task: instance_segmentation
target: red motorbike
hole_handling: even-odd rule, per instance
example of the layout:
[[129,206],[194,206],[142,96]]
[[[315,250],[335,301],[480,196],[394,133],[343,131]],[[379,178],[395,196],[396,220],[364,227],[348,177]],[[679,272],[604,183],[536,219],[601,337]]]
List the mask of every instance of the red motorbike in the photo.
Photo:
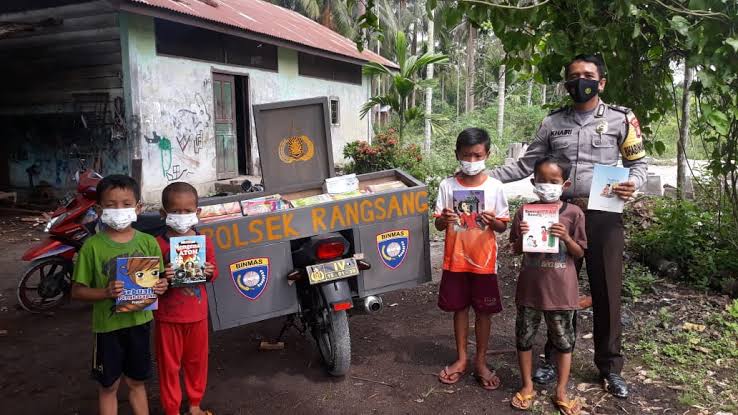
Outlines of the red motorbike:
[[49,234],[48,238],[26,251],[21,260],[32,262],[20,280],[17,289],[18,302],[25,310],[35,313],[47,311],[60,305],[69,298],[73,268],[73,259],[87,237],[94,234],[97,215],[94,209],[96,202],[96,187],[102,176],[90,169],[84,168],[84,162],[80,160],[80,168],[75,175],[74,179],[77,184],[76,194],[69,196],[52,214],[45,228],[45,232]]

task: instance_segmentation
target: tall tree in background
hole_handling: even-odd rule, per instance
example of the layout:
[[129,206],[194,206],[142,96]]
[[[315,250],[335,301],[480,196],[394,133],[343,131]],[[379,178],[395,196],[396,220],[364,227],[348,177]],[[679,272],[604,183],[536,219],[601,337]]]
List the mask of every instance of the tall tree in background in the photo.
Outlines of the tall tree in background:
[[[430,153],[431,148],[432,132],[431,118],[432,112],[432,105],[433,89],[431,85],[427,85],[425,93],[425,114],[424,137],[424,149],[426,153]],[[435,50],[434,25],[434,16],[433,11],[431,11],[428,20],[428,32],[427,53],[433,54]],[[434,72],[434,66],[432,63],[427,66],[427,74],[426,78],[429,82],[433,80]]]
[[506,65],[502,64],[499,68],[498,83],[498,109],[497,128],[498,138],[502,138],[504,130],[504,120],[506,89]]
[[465,112],[470,112],[474,110],[475,106],[475,97],[474,92],[476,64],[477,31],[471,22],[467,22],[467,37],[466,60],[465,107]]
[[395,54],[400,71],[393,71],[378,63],[370,62],[364,65],[363,74],[371,76],[382,76],[390,80],[386,94],[373,97],[362,106],[360,114],[363,119],[376,105],[388,106],[398,115],[400,124],[399,128],[400,140],[404,137],[404,127],[406,122],[422,116],[422,112],[416,108],[408,108],[408,97],[418,88],[423,88],[432,85],[433,80],[417,80],[413,78],[421,73],[430,64],[446,62],[448,59],[446,55],[426,53],[420,56],[414,55],[408,56],[408,45],[404,32],[397,32],[395,39]]
[[356,37],[357,31],[356,18],[362,14],[365,9],[363,6],[361,13],[359,9],[358,4],[350,5],[344,0],[268,0],[272,3],[297,12],[344,36],[351,38]]

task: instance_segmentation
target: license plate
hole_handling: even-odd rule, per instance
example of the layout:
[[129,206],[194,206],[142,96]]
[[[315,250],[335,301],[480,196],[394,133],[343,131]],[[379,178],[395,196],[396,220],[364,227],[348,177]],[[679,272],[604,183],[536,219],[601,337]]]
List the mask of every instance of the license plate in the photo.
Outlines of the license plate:
[[358,275],[359,271],[356,261],[353,257],[330,262],[307,266],[307,272],[310,284],[316,284],[345,278]]

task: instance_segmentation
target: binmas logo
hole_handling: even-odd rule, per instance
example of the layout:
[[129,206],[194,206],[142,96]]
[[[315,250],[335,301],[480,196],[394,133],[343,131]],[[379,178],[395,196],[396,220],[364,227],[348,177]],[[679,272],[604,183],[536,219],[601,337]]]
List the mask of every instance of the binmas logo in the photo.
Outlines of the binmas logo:
[[270,271],[269,258],[263,257],[261,258],[253,258],[243,260],[230,264],[229,268],[232,279],[239,293],[251,300],[256,300],[264,291],[269,281]]
[[376,238],[378,251],[383,262],[386,266],[392,269],[398,268],[403,262],[407,255],[409,243],[409,230],[403,229],[378,234]]

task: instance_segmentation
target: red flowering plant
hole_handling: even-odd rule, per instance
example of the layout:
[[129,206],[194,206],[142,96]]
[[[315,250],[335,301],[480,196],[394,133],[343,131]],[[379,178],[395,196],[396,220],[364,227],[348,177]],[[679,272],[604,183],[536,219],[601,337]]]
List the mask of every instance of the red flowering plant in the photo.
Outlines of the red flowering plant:
[[420,180],[425,180],[427,173],[423,160],[421,149],[416,144],[400,145],[397,130],[389,129],[374,136],[371,144],[365,141],[357,141],[349,143],[344,147],[343,154],[348,162],[345,168],[347,172],[360,174],[396,168],[402,169]]

